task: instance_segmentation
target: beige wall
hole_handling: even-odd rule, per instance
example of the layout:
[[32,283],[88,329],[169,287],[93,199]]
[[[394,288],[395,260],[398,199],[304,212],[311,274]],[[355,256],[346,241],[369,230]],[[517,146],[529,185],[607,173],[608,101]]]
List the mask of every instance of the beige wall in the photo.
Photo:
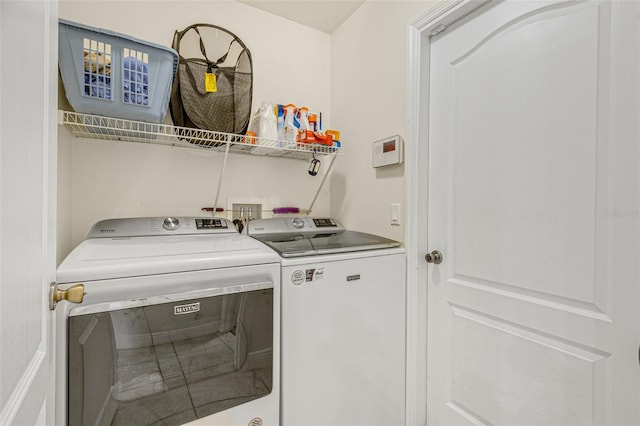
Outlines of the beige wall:
[[[84,239],[91,225],[101,219],[115,217],[165,215],[199,215],[201,207],[213,205],[223,155],[169,147],[74,138],[66,128],[59,127],[59,163],[58,254],[59,262],[76,245]],[[174,31],[200,21],[225,27],[243,40],[252,53],[254,71],[253,110],[264,100],[309,106],[313,110],[322,111],[325,122],[330,122],[330,35],[320,32],[234,1],[70,1],[60,0],[59,17],[92,26],[105,28],[163,45],[170,45]],[[218,205],[229,206],[232,201],[261,202],[266,210],[281,206],[308,207],[323,176],[312,177],[308,175],[308,162],[304,161],[230,154]],[[329,215],[329,187],[327,183],[316,204],[314,215]],[[305,54],[312,55],[308,61],[301,60]]]
[[[333,216],[339,218],[347,228],[378,234],[401,241],[405,241],[406,208],[405,164],[375,169],[372,166],[372,142],[396,134],[403,136],[406,145],[413,142],[406,139],[407,130],[408,27],[410,23],[434,6],[437,2],[419,1],[367,1],[331,36],[331,99],[332,125],[341,130],[345,156],[337,158],[331,182],[331,212]],[[390,225],[390,207],[391,203],[399,203],[401,207],[401,226]]]
[[[209,22],[229,29],[245,41],[252,53],[254,64],[254,108],[263,100],[304,104],[323,112],[325,125],[342,131],[343,155],[336,160],[330,181],[324,187],[314,209],[313,215],[330,215],[340,220],[349,228],[382,235],[401,241],[405,241],[406,207],[405,165],[372,169],[372,141],[398,134],[406,140],[407,106],[408,24],[430,9],[437,2],[421,1],[367,1],[331,36],[233,1],[139,1],[127,2],[96,0],[72,1],[60,0],[60,17],[124,33],[159,44],[169,45],[174,31],[196,22]],[[222,155],[158,146],[118,143],[74,138],[65,128],[59,128],[59,261],[84,238],[94,221],[109,217],[179,214],[200,215],[200,208],[213,203]],[[221,192],[221,204],[226,206],[235,200],[262,202],[266,209],[290,205],[307,208],[322,178],[307,176],[307,162],[272,158],[231,155]],[[399,203],[401,207],[401,226],[390,225],[390,203]],[[311,59],[300,60],[304,52],[312,52]],[[329,161],[322,161],[325,170]]]

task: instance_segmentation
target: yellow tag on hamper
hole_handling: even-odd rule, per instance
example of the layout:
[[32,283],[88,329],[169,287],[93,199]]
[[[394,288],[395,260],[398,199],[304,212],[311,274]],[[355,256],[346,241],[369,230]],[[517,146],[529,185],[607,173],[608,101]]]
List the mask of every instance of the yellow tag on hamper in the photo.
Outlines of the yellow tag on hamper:
[[206,92],[217,92],[217,88],[216,75],[212,73],[205,73],[205,88]]

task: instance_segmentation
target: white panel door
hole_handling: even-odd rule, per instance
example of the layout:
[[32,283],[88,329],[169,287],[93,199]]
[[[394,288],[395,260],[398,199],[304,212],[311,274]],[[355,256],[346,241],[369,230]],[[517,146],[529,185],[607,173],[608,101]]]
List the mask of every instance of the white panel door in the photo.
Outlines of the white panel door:
[[492,3],[431,38],[430,73],[428,247],[443,252],[444,262],[428,267],[427,419],[430,425],[640,425],[640,368],[638,364],[640,332],[640,1],[573,2],[534,2],[508,1]]
[[51,349],[49,312],[47,304],[48,283],[55,278],[55,253],[54,242],[55,220],[55,130],[57,78],[57,20],[56,3],[52,1],[19,1],[1,0],[0,5],[0,425],[15,425],[53,424],[53,358]]

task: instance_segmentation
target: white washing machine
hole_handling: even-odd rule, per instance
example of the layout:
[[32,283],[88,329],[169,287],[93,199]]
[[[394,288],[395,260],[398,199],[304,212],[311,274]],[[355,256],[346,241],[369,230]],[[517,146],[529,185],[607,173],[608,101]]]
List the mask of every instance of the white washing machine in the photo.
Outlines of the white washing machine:
[[57,338],[57,425],[224,425],[279,426],[279,418],[279,350],[280,268],[278,256],[259,242],[237,232],[230,220],[214,218],[178,217],[174,218],[141,218],[105,220],[94,225],[87,239],[68,255],[57,271],[58,294],[82,282],[84,286],[84,299],[81,303],[59,302],[56,310]]
[[248,225],[248,234],[273,248],[281,258],[282,271],[281,364],[281,420],[283,426],[317,425],[346,426],[392,426],[405,424],[406,272],[406,254],[400,243],[377,236],[348,230],[331,218],[283,217],[250,221]]

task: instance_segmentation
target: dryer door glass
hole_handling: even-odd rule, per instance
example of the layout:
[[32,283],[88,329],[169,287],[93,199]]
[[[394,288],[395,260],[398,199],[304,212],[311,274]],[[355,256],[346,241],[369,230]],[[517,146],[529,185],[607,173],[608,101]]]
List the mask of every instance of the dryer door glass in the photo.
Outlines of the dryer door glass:
[[68,425],[180,425],[267,395],[272,390],[273,310],[273,288],[166,303],[149,304],[123,309],[70,316],[68,322]]

